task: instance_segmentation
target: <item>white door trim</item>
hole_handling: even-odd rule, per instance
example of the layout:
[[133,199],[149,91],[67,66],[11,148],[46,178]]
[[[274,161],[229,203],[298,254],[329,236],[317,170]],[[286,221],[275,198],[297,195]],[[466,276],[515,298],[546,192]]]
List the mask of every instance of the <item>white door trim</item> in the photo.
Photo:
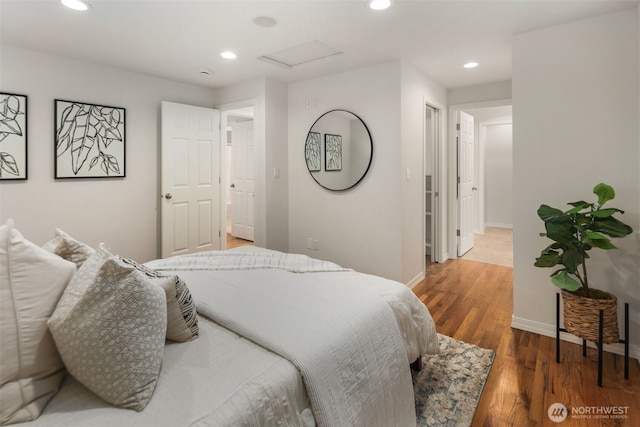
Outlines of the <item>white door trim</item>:
[[450,220],[446,228],[446,232],[448,236],[448,254],[457,254],[457,240],[456,231],[458,222],[457,195],[457,168],[456,119],[458,111],[472,109],[508,106],[513,104],[512,99],[508,99],[504,99],[471,103],[450,105],[449,107],[448,128],[448,142],[446,151],[448,159],[448,172],[445,176],[441,176],[441,179],[446,180],[448,192],[447,202],[446,202]]

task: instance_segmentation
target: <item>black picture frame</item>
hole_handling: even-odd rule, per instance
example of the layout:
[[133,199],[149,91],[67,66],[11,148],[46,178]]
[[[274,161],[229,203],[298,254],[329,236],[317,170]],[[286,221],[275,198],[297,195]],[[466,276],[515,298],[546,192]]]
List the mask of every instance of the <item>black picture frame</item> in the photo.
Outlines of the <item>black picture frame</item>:
[[26,95],[4,92],[0,92],[0,180],[26,180],[28,176],[28,99]]
[[342,135],[325,134],[325,171],[342,171]]
[[316,172],[321,170],[321,134],[316,132],[308,132],[307,139],[305,145],[305,158],[308,170],[311,172]]
[[55,155],[54,167],[56,179],[81,178],[121,178],[126,176],[126,108],[57,99],[54,102],[54,133]]

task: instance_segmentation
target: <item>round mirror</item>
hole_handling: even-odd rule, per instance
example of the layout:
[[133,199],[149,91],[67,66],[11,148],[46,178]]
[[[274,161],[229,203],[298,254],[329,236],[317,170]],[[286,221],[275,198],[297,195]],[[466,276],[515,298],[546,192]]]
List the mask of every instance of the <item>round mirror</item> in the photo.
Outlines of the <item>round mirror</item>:
[[366,125],[357,115],[345,110],[332,110],[320,116],[312,126],[307,136],[305,147],[305,157],[307,168],[314,179],[317,183],[328,190],[339,191],[350,189],[359,183],[367,173],[372,161],[373,146],[370,133]]

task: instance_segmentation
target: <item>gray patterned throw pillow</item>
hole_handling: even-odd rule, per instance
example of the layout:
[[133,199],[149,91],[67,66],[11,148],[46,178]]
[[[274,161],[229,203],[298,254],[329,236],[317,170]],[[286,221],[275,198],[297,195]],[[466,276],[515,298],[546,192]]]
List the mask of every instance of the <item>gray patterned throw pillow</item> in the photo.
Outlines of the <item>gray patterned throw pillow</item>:
[[68,285],[48,323],[50,329],[67,370],[81,383],[106,401],[116,406],[142,411],[151,399],[156,386],[164,351],[167,319],[165,295],[162,289],[150,283],[144,275],[134,268],[122,262],[100,245],[97,251],[87,259]]
[[196,307],[190,291],[186,283],[177,276],[165,275],[153,270],[130,259],[120,258],[122,262],[132,266],[142,273],[148,278],[150,282],[164,289],[166,294],[167,306],[167,339],[178,342],[184,342],[193,340],[197,338],[199,334],[199,328]]

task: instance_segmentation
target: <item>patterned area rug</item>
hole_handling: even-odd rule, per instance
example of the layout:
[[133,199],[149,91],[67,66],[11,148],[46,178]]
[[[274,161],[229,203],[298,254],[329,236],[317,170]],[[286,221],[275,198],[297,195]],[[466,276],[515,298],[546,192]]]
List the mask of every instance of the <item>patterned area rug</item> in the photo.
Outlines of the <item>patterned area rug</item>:
[[439,334],[439,339],[441,354],[423,356],[423,369],[419,372],[412,371],[413,377],[418,426],[453,426],[458,427],[471,425],[474,414],[495,355],[494,351],[485,349]]

